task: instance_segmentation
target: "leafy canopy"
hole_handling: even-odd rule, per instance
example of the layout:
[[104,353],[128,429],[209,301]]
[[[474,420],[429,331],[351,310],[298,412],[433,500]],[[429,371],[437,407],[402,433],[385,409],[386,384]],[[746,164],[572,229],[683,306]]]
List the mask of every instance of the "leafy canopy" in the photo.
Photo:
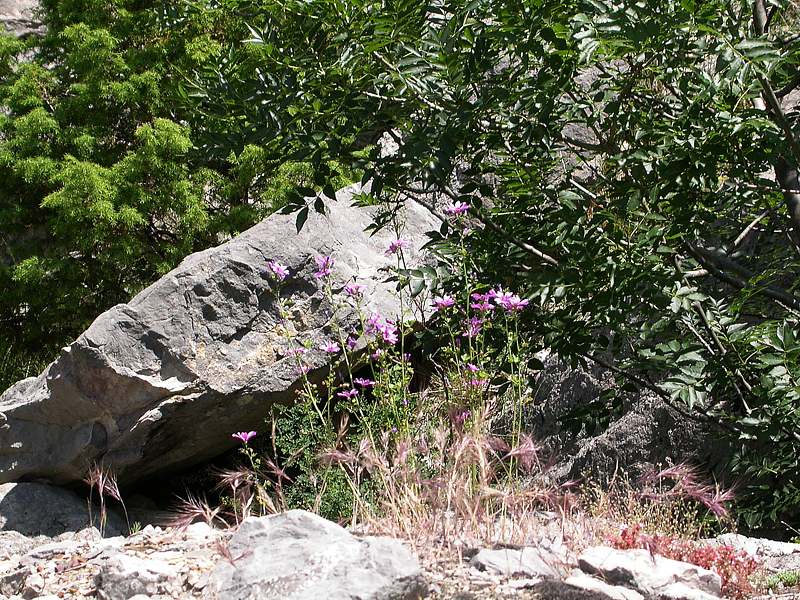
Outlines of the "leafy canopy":
[[[226,56],[213,73],[194,71],[192,92],[211,119],[219,119],[311,162],[322,185],[326,179],[325,161],[334,158],[363,165],[375,199],[386,203],[421,202],[440,210],[442,202],[467,202],[474,227],[471,233],[448,225],[430,235],[441,258],[525,292],[536,304],[525,324],[527,335],[577,361],[608,362],[623,381],[656,394],[679,411],[708,422],[735,447],[734,467],[749,483],[750,523],[797,517],[800,504],[800,368],[798,262],[800,255],[800,208],[797,69],[800,53],[796,11],[789,2],[680,1],[623,3],[607,1],[356,1],[321,0],[264,4],[250,21],[250,45]],[[398,148],[383,155],[377,146],[364,161],[359,151],[382,134]],[[602,399],[575,417],[589,419],[620,406]],[[447,277],[433,283],[447,289]]]

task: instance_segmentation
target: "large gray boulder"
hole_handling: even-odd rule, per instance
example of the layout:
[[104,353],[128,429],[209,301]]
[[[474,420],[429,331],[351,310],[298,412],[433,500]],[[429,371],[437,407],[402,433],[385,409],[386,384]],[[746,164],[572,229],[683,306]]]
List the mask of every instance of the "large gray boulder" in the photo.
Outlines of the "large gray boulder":
[[375,537],[357,538],[338,525],[306,511],[294,510],[279,515],[247,519],[230,540],[228,551],[231,561],[220,561],[211,576],[205,597],[209,600],[252,600],[282,598],[297,600],[415,600],[425,596],[427,588],[421,569],[414,555],[399,540]]
[[[232,432],[261,428],[272,404],[293,402],[301,380],[296,357],[291,355],[292,336],[312,347],[303,357],[312,378],[321,379],[333,358],[319,346],[338,337],[337,327],[354,330],[360,321],[354,304],[328,298],[326,280],[336,290],[353,280],[365,285],[362,310],[395,316],[400,311],[394,283],[386,281],[385,268],[397,261],[384,253],[397,233],[389,228],[371,236],[363,230],[372,222],[372,212],[351,205],[358,185],[337,192],[338,200],[328,200],[326,215],[311,209],[301,233],[296,233],[296,215],[275,214],[226,244],[189,256],[175,269],[125,304],[114,307],[102,315],[39,376],[21,381],[0,396],[0,483],[34,477],[62,483],[81,479],[92,463],[101,462],[125,482],[203,462],[233,447]],[[426,232],[436,225],[434,217],[413,203],[405,211],[403,238],[411,242],[405,256],[412,265],[421,259],[414,249],[423,246]],[[291,276],[279,287],[266,266],[273,259],[289,267]],[[336,262],[329,278],[316,278],[317,256],[334,255]],[[285,304],[289,319],[281,318],[280,302]]]
[[578,559],[579,567],[583,572],[600,576],[604,581],[613,585],[627,586],[645,594],[678,600],[716,600],[721,594],[721,579],[718,574],[695,565],[666,558],[643,549],[620,550],[602,546],[596,546],[585,549]]

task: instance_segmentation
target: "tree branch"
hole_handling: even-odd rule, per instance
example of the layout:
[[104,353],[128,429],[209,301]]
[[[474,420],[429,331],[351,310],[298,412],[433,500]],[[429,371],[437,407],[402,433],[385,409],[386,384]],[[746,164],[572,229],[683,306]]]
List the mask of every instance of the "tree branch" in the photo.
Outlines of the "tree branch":
[[656,394],[664,403],[685,418],[700,422],[710,422],[730,432],[735,432],[734,428],[728,424],[706,413],[704,409],[697,407],[692,411],[686,411],[678,404],[673,401],[669,394],[651,382],[640,376],[620,368],[608,362],[587,353],[578,352],[578,355],[597,364],[602,367],[620,375],[645,388]]
[[[507,232],[493,221],[479,212],[476,208],[471,206],[470,209],[470,214],[483,224],[499,235],[506,239],[519,248],[534,256],[538,259],[552,266],[558,266],[558,262],[556,259],[533,246],[519,239]],[[430,194],[434,192],[427,190],[410,186],[405,186],[402,191],[418,194]],[[453,201],[458,201],[460,197],[450,190],[443,188],[441,191]],[[419,202],[422,199],[414,199]],[[429,208],[435,215],[435,211]]]
[[779,90],[775,92],[776,98],[782,98],[786,96],[790,93],[795,89],[800,87],[800,73],[798,73],[792,80]]
[[[732,260],[723,253],[710,251],[686,241],[686,246],[690,254],[713,276],[721,281],[738,289],[744,289],[748,287],[748,279],[754,278],[755,274]],[[800,311],[800,298],[772,286],[764,286],[757,289],[766,296],[795,311]],[[732,275],[729,271],[733,271],[747,279],[743,279],[736,275]]]

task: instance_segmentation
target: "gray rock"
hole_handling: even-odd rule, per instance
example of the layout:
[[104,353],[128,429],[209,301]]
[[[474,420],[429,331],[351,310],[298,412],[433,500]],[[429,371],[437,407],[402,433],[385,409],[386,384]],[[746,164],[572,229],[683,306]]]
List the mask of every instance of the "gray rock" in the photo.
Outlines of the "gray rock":
[[212,574],[204,596],[209,600],[252,600],[282,598],[297,600],[316,600],[322,598],[329,600],[398,600],[423,598],[426,592],[426,586],[418,561],[399,540],[384,538],[357,538],[339,526],[311,513],[294,510],[280,515],[247,519],[231,539],[227,554],[231,560],[220,561]]
[[75,554],[82,544],[76,541],[60,541],[41,545],[25,553],[21,560],[22,565],[32,565],[39,561],[50,560],[59,555]]
[[521,549],[482,549],[470,559],[470,564],[475,568],[506,577],[559,577],[563,569],[562,561],[556,556],[540,548],[526,547]]
[[586,549],[578,558],[579,567],[586,573],[599,576],[612,585],[620,585],[630,587],[644,594],[684,600],[711,600],[719,597],[721,593],[721,579],[716,573],[691,564],[665,558],[642,549],[622,550],[599,546]]
[[31,573],[30,567],[22,567],[7,572],[0,575],[0,594],[11,596],[16,596],[22,593],[27,579]]
[[800,555],[800,544],[780,541],[762,538],[755,538],[733,533],[727,533],[705,541],[714,544],[723,544],[745,552],[756,558],[779,557],[793,555]]
[[[338,200],[327,200],[328,214],[318,214],[312,207],[302,232],[296,233],[296,216],[275,214],[226,244],[189,256],[176,268],[124,305],[118,305],[101,316],[39,376],[20,381],[0,398],[0,482],[36,477],[61,482],[80,480],[92,463],[102,461],[124,482],[202,462],[235,446],[231,432],[259,428],[273,403],[292,403],[301,380],[296,358],[288,355],[291,334],[312,345],[304,357],[312,379],[322,379],[332,360],[318,345],[337,337],[336,324],[354,330],[360,321],[353,305],[330,303],[323,281],[315,277],[315,257],[330,254],[337,260],[330,279],[335,290],[354,279],[365,285],[363,310],[393,316],[400,312],[394,283],[386,281],[385,268],[397,262],[384,254],[395,233],[388,228],[372,236],[363,231],[373,220],[370,210],[350,206],[358,185],[337,192]],[[436,220],[417,204],[407,207],[403,237],[412,243],[406,257],[413,264],[420,259],[416,251],[428,239],[422,234],[435,226]],[[269,260],[277,260],[288,266],[292,274],[279,290],[266,268]],[[292,302],[286,327],[280,316],[279,302]]]
[[579,572],[565,579],[564,583],[580,589],[601,593],[612,600],[644,600],[644,597],[639,592],[622,586],[611,585],[594,577]]
[[22,37],[34,33],[42,33],[42,25],[37,17],[36,12],[39,6],[38,0],[0,0],[0,28],[3,28],[12,34],[18,37]]
[[[41,535],[52,537],[67,532],[78,531],[90,526],[90,515],[86,501],[68,490],[41,483],[21,483],[0,485],[0,530],[18,532],[26,536],[36,536]],[[109,509],[105,531],[111,534],[127,530],[123,520]],[[92,516],[98,519],[97,508]]]
[[558,580],[545,580],[533,587],[532,591],[534,595],[532,597],[538,600],[617,600],[612,596],[610,596],[603,591],[596,589],[587,589]]
[[145,559],[125,554],[120,554],[113,557],[102,566],[95,579],[95,583],[98,597],[102,600],[128,600],[141,594],[149,596],[167,592],[176,585],[177,573],[171,565],[163,561],[151,559]]
[[597,400],[603,392],[616,385],[610,372],[597,366],[590,368],[572,367],[555,354],[544,356],[544,368],[538,378],[536,396],[525,417],[526,427],[553,454],[555,465],[551,473],[559,480],[575,479],[587,476],[604,482],[622,469],[633,479],[662,465],[686,462],[704,464],[710,471],[718,471],[730,455],[711,427],[686,418],[650,392],[623,393],[624,414],[619,418],[611,420],[607,428],[597,431],[573,431],[565,425],[565,417],[575,409]]
[[39,546],[49,543],[51,539],[44,536],[32,537],[28,537],[18,532],[9,530],[7,531],[0,531],[0,561],[7,560],[14,556],[21,555]]

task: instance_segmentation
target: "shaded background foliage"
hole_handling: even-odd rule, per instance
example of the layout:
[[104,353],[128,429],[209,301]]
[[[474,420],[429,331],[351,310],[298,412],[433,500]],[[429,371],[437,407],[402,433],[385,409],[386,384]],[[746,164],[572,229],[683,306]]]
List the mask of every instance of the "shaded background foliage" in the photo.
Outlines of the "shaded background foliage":
[[[234,234],[277,207],[303,208],[301,198],[314,188],[331,193],[358,171],[372,184],[373,202],[422,202],[436,209],[453,200],[470,203],[470,229],[446,227],[431,236],[441,261],[480,280],[502,283],[525,293],[535,305],[523,322],[528,340],[576,361],[601,361],[613,368],[622,383],[648,389],[690,416],[707,421],[738,448],[730,466],[747,483],[748,523],[796,521],[800,504],[800,366],[798,269],[800,234],[797,7],[791,2],[689,0],[646,3],[463,0],[455,1],[364,0],[157,2],[105,1],[44,2],[48,33],[42,40],[25,43],[4,38],[0,46],[0,103],[7,108],[0,122],[0,231],[6,247],[0,278],[0,338],[15,341],[23,354],[64,343],[101,310],[126,299],[185,255]],[[395,140],[398,151],[384,156],[375,142],[383,135]],[[438,276],[427,282],[445,291],[455,282]],[[611,410],[620,405],[602,398],[591,410]]]

